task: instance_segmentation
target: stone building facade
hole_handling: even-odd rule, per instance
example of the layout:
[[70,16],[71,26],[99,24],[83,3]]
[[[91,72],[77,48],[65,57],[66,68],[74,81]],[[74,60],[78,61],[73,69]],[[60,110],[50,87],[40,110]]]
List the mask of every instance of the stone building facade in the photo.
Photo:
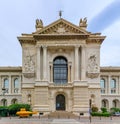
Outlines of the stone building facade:
[[119,108],[120,96],[120,68],[112,67],[100,67],[100,49],[101,45],[105,38],[105,36],[103,36],[99,33],[91,33],[86,30],[87,24],[86,18],[80,20],[79,27],[73,24],[62,18],[54,22],[47,26],[44,26],[42,20],[36,19],[36,31],[31,34],[22,34],[18,39],[22,47],[22,67],[0,67],[0,90],[6,92],[2,94],[1,93],[0,102],[1,105],[7,105],[15,103],[27,103],[31,105],[32,109],[46,113],[53,111],[60,110],[64,110],[70,112],[77,113],[81,112],[85,114],[84,115],[88,114],[91,101],[91,106],[96,106],[99,108],[102,106],[109,108],[114,106]]

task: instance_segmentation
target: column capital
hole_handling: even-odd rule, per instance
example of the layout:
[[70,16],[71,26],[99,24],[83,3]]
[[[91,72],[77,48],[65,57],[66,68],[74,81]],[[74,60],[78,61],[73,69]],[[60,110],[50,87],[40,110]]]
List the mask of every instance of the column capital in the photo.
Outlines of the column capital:
[[36,48],[41,48],[42,45],[36,45]]
[[49,62],[49,65],[52,66],[53,66],[53,62]]
[[73,47],[78,48],[80,47],[80,45],[76,45]]
[[84,44],[80,46],[82,47],[80,48],[85,48],[87,46]]
[[72,62],[70,60],[68,63],[69,66],[72,66]]
[[42,48],[45,49],[47,48],[47,45],[42,45]]

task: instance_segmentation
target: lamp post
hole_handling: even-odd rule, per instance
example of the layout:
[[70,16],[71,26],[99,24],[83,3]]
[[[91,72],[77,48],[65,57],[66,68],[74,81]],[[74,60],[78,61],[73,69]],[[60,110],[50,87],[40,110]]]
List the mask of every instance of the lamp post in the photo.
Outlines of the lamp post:
[[31,94],[29,92],[28,97],[28,103],[30,106],[31,109]]
[[3,95],[5,95],[6,91],[6,88],[3,87],[2,90]]
[[[2,95],[0,95],[4,97],[6,92],[7,92],[7,90],[4,86],[2,89]],[[5,102],[6,102],[4,98],[3,105],[4,106],[5,106]]]
[[[3,98],[7,90],[4,86],[2,89],[2,94],[0,96],[3,96]],[[7,105],[6,104],[6,100],[4,98],[2,101],[3,106]],[[0,120],[1,118],[1,113],[0,115]]]
[[91,124],[91,115],[92,109],[91,104],[92,106],[92,100],[90,98],[89,103],[89,119]]

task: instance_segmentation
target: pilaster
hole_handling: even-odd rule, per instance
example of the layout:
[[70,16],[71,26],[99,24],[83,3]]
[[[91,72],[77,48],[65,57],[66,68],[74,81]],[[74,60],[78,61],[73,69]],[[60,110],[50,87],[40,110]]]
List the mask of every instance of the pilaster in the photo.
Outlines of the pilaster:
[[47,79],[47,46],[43,46],[43,80],[46,81]]
[[53,82],[53,63],[51,61],[49,66],[50,68],[50,82]]
[[110,84],[111,80],[111,76],[109,74],[108,79],[108,94],[112,93],[111,92]]
[[39,47],[41,46],[37,47],[37,61],[36,74],[36,81],[40,81],[41,74],[40,76],[41,73],[40,72],[41,69],[40,66],[40,60],[41,62],[40,57],[41,47]]
[[81,80],[86,80],[86,68],[85,70],[86,65],[85,58],[86,58],[85,53],[85,46],[82,46],[81,49]]
[[78,62],[79,58],[78,60],[79,55],[78,54],[79,46],[75,46],[75,66],[74,73],[75,71],[74,75],[75,73],[74,77],[75,75],[75,81],[78,81],[79,79],[79,71]]
[[12,88],[12,84],[11,75],[9,75],[9,94],[11,94]]
[[71,62],[68,62],[68,83],[72,82],[71,81]]

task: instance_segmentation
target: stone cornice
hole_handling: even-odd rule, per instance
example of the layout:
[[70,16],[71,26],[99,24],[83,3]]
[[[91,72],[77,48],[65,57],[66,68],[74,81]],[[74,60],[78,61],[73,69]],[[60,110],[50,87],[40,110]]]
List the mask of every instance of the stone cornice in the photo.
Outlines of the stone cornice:
[[77,39],[81,38],[82,39],[86,39],[90,36],[89,35],[81,34],[34,34],[34,38],[37,40],[44,39],[73,39],[71,38]]
[[9,67],[0,67],[0,72],[22,72],[22,67],[21,66],[17,67],[7,66]]
[[36,42],[34,38],[32,37],[34,36],[19,36],[21,37],[17,37],[21,45],[24,43],[35,44]]
[[100,72],[120,72],[120,67],[115,67],[110,66],[106,67],[100,67]]
[[93,35],[90,35],[86,42],[87,44],[92,43],[102,44],[102,43],[106,37],[106,36]]

